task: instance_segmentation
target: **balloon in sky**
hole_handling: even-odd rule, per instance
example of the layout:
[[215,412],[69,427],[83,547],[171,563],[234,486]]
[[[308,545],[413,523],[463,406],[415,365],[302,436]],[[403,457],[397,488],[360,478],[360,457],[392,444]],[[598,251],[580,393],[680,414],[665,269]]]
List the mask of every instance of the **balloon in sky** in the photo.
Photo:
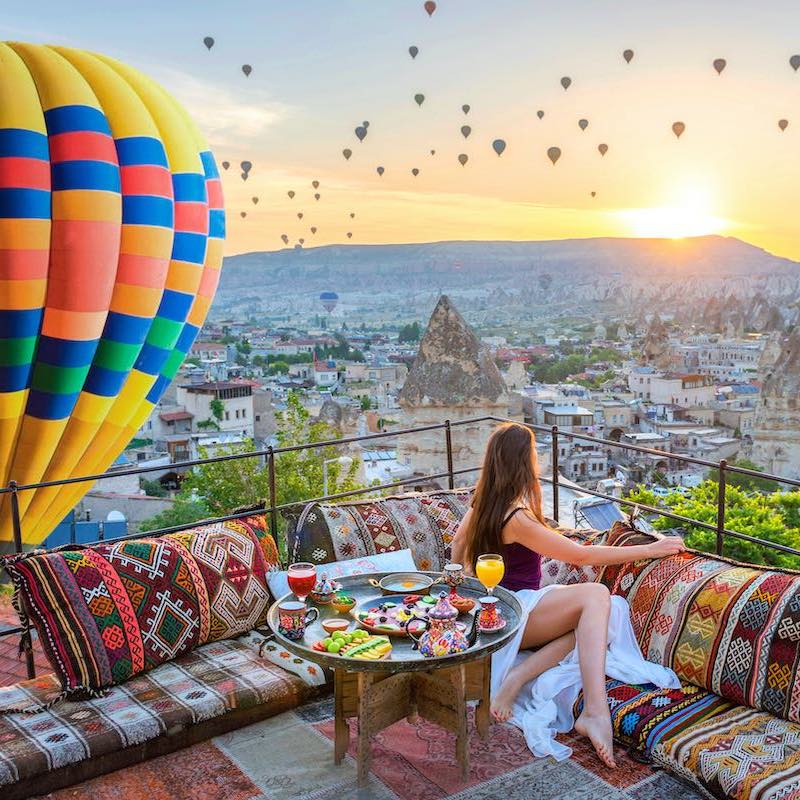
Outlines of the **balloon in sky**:
[[228,161],[225,161],[221,162],[224,169],[227,170],[228,170],[230,166],[230,162]]
[[367,134],[367,128],[364,126],[359,126],[355,128],[355,134],[359,141],[363,142]]
[[335,309],[338,303],[339,297],[335,291],[324,291],[320,293],[319,299],[323,307],[328,313],[332,313]]
[[319,180],[313,180],[312,183],[312,187],[315,189],[319,188],[320,183]]
[[369,128],[370,124],[371,123],[367,120],[366,120],[362,122],[362,126],[367,129]]
[[421,107],[424,102],[425,98],[424,94],[418,93],[414,95],[414,99],[417,104],[417,105]]
[[319,193],[315,193],[314,196],[315,200],[318,202],[321,196]]
[[685,125],[682,121],[678,121],[672,124],[672,130],[674,134],[675,134],[676,138],[681,138],[680,137],[685,130]]
[[563,87],[565,91],[569,88],[572,82],[571,78],[567,76],[565,76],[560,79],[560,83],[562,87]]
[[436,151],[435,149],[431,149],[430,151],[430,155],[433,156],[435,155]]
[[596,196],[596,191],[591,191],[590,194],[592,198],[595,198]]
[[240,213],[241,218],[246,218],[248,212],[242,211]]
[[460,128],[462,134],[465,139],[468,138],[472,130],[470,126],[465,125]]
[[350,218],[352,219],[356,217],[355,212],[350,212]]
[[377,166],[376,171],[379,176],[383,176],[385,169],[383,166]]
[[252,66],[248,64],[244,64],[241,68],[243,73],[248,78],[252,71]]
[[597,148],[601,155],[602,156],[603,156],[607,153],[608,149],[608,145],[604,143],[600,143]]
[[312,234],[316,234],[317,230],[317,227],[313,226],[309,228]]
[[465,166],[468,161],[468,155],[463,153],[458,155],[458,159],[461,165]]
[[281,237],[282,241],[283,239],[284,244],[288,244],[289,240],[289,238],[287,234],[282,234]]
[[300,220],[302,220],[304,215],[303,212],[297,212],[297,218]]
[[415,59],[419,52],[419,48],[415,46],[411,45],[408,49],[409,54],[411,55],[412,59]]
[[414,177],[418,176],[419,172],[419,169],[417,168],[412,168],[411,172]]
[[257,205],[259,201],[259,197],[255,196],[254,195],[251,199],[254,205]]
[[785,131],[788,126],[789,122],[785,119],[781,119],[780,121],[779,119],[778,125],[781,131]]
[[725,69],[726,65],[726,60],[721,58],[713,60],[713,66],[717,73],[717,74],[721,74],[724,69]]
[[561,156],[561,148],[554,146],[547,149],[547,155],[550,160],[554,166]]
[[248,173],[249,173],[252,168],[252,162],[246,160],[241,162],[240,166],[243,172]]
[[208,50],[209,50],[213,47],[215,42],[214,38],[210,36],[205,36],[207,37],[204,37],[203,41]]
[[501,156],[506,148],[506,142],[501,139],[497,139],[492,142],[492,147],[498,156]]
[[298,241],[301,246],[304,244],[305,240],[304,238],[299,238]]
[[623,57],[628,64],[630,63],[634,56],[634,51],[630,49],[627,49],[623,51]]
[[344,148],[342,152],[343,155],[346,160],[349,160],[352,154],[352,150],[348,148]]
[[468,104],[464,104],[461,108],[463,113],[466,115],[469,113],[471,106]]
[[543,110],[539,110],[536,112],[538,117],[540,121],[545,116],[545,112]]
[[[159,86],[138,71],[108,57],[66,47],[0,42],[0,273],[3,278],[0,309],[0,486],[13,479],[22,484],[105,472],[143,424],[173,378],[202,325],[219,281],[225,225],[221,185],[213,155],[184,109]],[[39,544],[91,486],[89,482],[19,493],[23,543]],[[10,503],[0,497],[0,538],[11,540]]]
[[246,172],[242,172],[241,175],[241,177],[243,181],[247,181],[248,177],[248,173]]
[[288,197],[292,200],[295,196],[295,191],[293,190],[289,190],[287,193]]
[[435,12],[437,5],[433,0],[427,0],[424,4],[424,10],[428,13],[429,17]]
[[347,236],[348,239],[351,239],[353,235],[352,232],[347,232],[346,236]]
[[795,54],[790,57],[789,62],[794,71],[800,70],[800,55]]
[[577,122],[579,126],[582,131],[585,131],[589,124],[588,120],[586,119],[581,119]]

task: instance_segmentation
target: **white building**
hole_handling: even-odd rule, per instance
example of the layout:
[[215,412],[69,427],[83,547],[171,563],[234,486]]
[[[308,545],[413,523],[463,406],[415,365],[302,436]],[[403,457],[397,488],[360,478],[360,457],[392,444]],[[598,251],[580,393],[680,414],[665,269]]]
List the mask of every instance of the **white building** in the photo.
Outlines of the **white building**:
[[[253,401],[253,385],[248,381],[217,381],[182,385],[178,387],[178,401],[194,418],[194,429],[198,430],[198,424],[207,420],[215,422],[221,432],[236,432],[243,436],[252,438],[254,434],[253,427],[254,422]],[[211,404],[214,399],[222,402],[222,419],[217,419],[213,414]]]

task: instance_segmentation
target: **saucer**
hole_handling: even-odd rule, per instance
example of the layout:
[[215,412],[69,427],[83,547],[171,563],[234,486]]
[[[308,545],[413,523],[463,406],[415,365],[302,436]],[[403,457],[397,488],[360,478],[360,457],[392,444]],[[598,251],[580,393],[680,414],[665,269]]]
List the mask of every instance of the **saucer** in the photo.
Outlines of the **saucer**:
[[504,629],[507,624],[507,620],[500,618],[500,624],[496,625],[493,627],[485,627],[478,622],[477,626],[480,631],[484,633],[493,633],[498,632]]

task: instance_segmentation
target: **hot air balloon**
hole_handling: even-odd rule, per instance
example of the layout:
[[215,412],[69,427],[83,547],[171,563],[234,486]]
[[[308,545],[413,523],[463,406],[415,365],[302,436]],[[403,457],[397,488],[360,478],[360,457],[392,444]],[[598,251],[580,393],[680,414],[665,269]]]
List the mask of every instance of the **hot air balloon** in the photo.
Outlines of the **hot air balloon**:
[[298,241],[302,247],[303,243],[304,245],[305,240],[304,238],[299,238]]
[[346,160],[349,160],[352,154],[352,150],[348,148],[344,148],[342,152],[343,155]]
[[415,46],[411,46],[407,49],[412,58],[412,60],[415,59],[419,52],[419,48]]
[[721,58],[713,60],[713,66],[719,76],[726,67],[726,60]]
[[377,166],[376,171],[379,176],[383,176],[385,169],[383,166]]
[[781,119],[780,121],[779,119],[778,125],[781,131],[785,131],[788,126],[789,122],[785,119]]
[[288,244],[289,238],[287,234],[282,234],[281,237],[282,241],[283,239],[284,244]]
[[795,54],[790,57],[789,62],[794,71],[800,70],[800,55]]
[[429,17],[435,12],[437,5],[433,0],[427,0],[424,4],[424,10],[428,13]]
[[230,166],[230,162],[228,161],[224,161],[220,163],[222,163],[222,167],[227,171],[228,170]]
[[288,197],[292,200],[295,196],[295,191],[293,190],[289,190],[287,193]]
[[465,166],[468,161],[468,155],[466,154],[462,153],[458,155],[458,160],[462,166],[462,167]]
[[[213,156],[185,110],[171,96],[142,73],[105,56],[67,47],[0,42],[0,163],[4,164],[0,213],[0,273],[5,281],[0,301],[0,486],[13,479],[22,484],[103,473],[122,452],[167,388],[202,325],[216,289],[221,262],[225,223],[220,180]],[[27,546],[40,543],[92,485],[88,482],[21,492],[19,498],[22,538]],[[0,538],[12,540],[10,502],[0,497]],[[175,213],[178,201],[192,207],[191,215]],[[8,170],[8,159],[20,163]],[[131,166],[137,178],[128,181]]]
[[596,191],[591,191],[590,194],[592,198],[595,198],[596,196]]
[[213,47],[215,42],[214,38],[210,36],[205,36],[207,37],[204,37],[203,41],[208,50],[209,50]]
[[248,173],[244,172],[242,172],[241,175],[241,179],[246,182],[248,178]]
[[367,129],[369,128],[370,124],[370,122],[366,120],[362,122],[362,126]]
[[311,225],[310,230],[312,234],[316,234],[317,230],[317,228],[316,226],[312,226]]
[[468,138],[472,130],[470,126],[465,125],[460,128],[462,135],[465,139]]
[[320,183],[319,180],[313,180],[312,183],[312,187],[315,189],[319,188]]
[[436,154],[436,150],[435,149],[431,149],[430,151],[430,155],[433,156]]
[[357,126],[354,131],[356,136],[362,143],[367,134],[367,128],[364,126]]
[[540,120],[542,120],[545,114],[546,113],[542,110],[539,110],[536,112],[539,119]]
[[355,212],[350,212],[350,218],[353,219],[356,217]]
[[600,143],[597,148],[601,155],[602,156],[603,156],[607,153],[608,149],[608,145],[604,143]]
[[335,309],[338,303],[339,297],[335,291],[324,291],[320,293],[319,299],[323,307],[328,313],[332,313]]
[[244,64],[241,68],[243,73],[248,78],[252,71],[252,66],[248,64]]
[[248,212],[242,211],[240,213],[241,218],[246,218]]
[[466,115],[468,114],[471,108],[472,107],[468,104],[464,104],[461,108],[462,112]]
[[572,82],[571,78],[567,76],[565,76],[560,79],[560,83],[562,87],[563,87],[565,91],[569,88]]
[[623,51],[623,57],[625,61],[629,64],[633,58],[634,56],[634,51],[630,49],[627,49]]
[[583,131],[585,131],[589,124],[589,121],[586,119],[579,119],[578,124],[579,128]]
[[297,212],[297,218],[300,220],[302,220],[304,215],[303,212]]
[[547,155],[550,160],[554,166],[561,156],[561,148],[554,146],[547,149]]
[[685,129],[685,125],[682,121],[678,121],[672,124],[672,130],[676,138],[680,138]]
[[419,172],[419,169],[417,168],[412,168],[411,172],[414,177],[418,176]]
[[259,197],[255,196],[254,195],[251,199],[254,205],[257,205],[259,201]]
[[240,166],[243,172],[245,173],[249,173],[252,168],[252,162],[246,160],[241,162]]
[[506,142],[501,139],[497,139],[492,142],[492,147],[498,156],[501,156],[506,148]]
[[353,235],[352,232],[347,232],[346,235],[348,239],[352,238]]
[[319,193],[315,193],[314,196],[315,200],[318,202],[321,196]]
[[418,93],[414,95],[414,99],[417,104],[417,105],[421,107],[424,102],[425,98],[424,94]]

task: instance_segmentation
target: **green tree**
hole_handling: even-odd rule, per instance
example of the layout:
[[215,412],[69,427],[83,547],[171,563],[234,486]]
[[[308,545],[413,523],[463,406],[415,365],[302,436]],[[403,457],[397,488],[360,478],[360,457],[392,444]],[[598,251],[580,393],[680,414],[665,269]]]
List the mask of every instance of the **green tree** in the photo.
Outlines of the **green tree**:
[[[729,530],[800,550],[800,492],[775,492],[768,494],[754,493],[737,486],[728,486],[726,492],[725,527]],[[673,492],[662,499],[641,486],[631,492],[628,500],[656,507],[660,506],[673,513],[712,525],[716,525],[718,487],[715,481],[708,480],[684,493]],[[800,565],[800,557],[774,550],[768,547],[726,536],[723,553],[727,557],[749,563],[798,569]],[[689,547],[707,552],[715,552],[716,532],[695,526],[686,526],[685,541]],[[654,526],[661,531],[677,524],[668,518],[658,516],[653,521]]]
[[140,481],[141,489],[144,491],[146,496],[163,498],[168,496],[168,492],[158,480],[142,479]]
[[419,322],[416,321],[405,325],[400,329],[398,339],[399,343],[413,343],[419,341],[421,334],[421,327]]
[[[743,475],[733,472],[726,472],[726,484],[729,486],[734,486],[751,491],[765,493],[770,493],[781,487],[780,484],[766,478],[758,478],[754,476]],[[759,472],[763,471],[761,467],[755,463],[747,459],[739,459],[730,463],[730,466],[736,466]],[[709,472],[709,480],[718,481],[719,473],[719,469],[714,469]]]
[[268,372],[269,375],[283,374],[287,374],[289,371],[289,364],[285,361],[281,360],[273,362],[269,367]]
[[360,406],[362,410],[366,411],[372,409],[372,403],[371,399],[367,396],[362,396],[360,402]]
[[142,531],[148,531],[188,524],[207,518],[211,516],[209,509],[204,500],[188,495],[179,494],[171,507],[141,522],[138,528]]
[[209,408],[213,418],[218,422],[222,421],[224,414],[224,403],[221,399],[214,397],[209,404]]

